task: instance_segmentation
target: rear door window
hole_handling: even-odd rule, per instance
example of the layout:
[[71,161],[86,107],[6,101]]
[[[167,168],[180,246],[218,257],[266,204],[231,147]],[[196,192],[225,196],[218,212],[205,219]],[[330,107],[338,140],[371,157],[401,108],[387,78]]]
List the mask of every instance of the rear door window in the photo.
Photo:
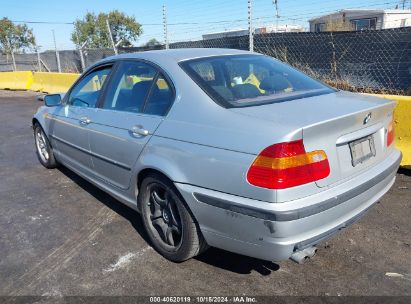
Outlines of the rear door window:
[[144,62],[136,61],[128,61],[121,63],[108,88],[103,108],[112,110],[163,116],[167,113],[174,99],[174,92],[172,87],[164,75],[156,68]]
[[143,112],[146,114],[165,116],[172,104],[174,97],[174,93],[172,88],[164,76],[160,72],[158,77],[151,91]]
[[158,72],[155,68],[143,62],[133,61],[128,62],[121,62],[121,63],[108,87],[104,103],[103,108],[112,110],[138,113],[142,113],[146,99],[150,92],[154,80]]

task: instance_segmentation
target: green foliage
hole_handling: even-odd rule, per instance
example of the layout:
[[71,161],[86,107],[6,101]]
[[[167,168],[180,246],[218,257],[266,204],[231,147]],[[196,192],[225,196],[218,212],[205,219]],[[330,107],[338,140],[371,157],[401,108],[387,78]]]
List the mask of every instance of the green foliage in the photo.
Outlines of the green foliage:
[[149,40],[145,45],[145,46],[150,47],[156,46],[161,44],[157,39],[153,38]]
[[136,21],[134,17],[128,16],[121,12],[115,10],[108,13],[100,13],[97,15],[94,13],[88,13],[81,19],[76,20],[74,24],[74,30],[71,36],[71,40],[78,46],[80,46],[85,42],[87,42],[87,48],[97,48],[112,47],[106,22],[108,18],[113,38],[115,43],[117,43],[121,40],[119,46],[123,47],[130,46],[132,42],[136,41],[142,33],[141,25]]
[[4,53],[10,53],[11,50],[24,52],[25,50],[34,48],[35,44],[35,39],[32,30],[28,28],[26,24],[16,25],[12,21],[5,17],[2,19],[0,19],[0,51]]

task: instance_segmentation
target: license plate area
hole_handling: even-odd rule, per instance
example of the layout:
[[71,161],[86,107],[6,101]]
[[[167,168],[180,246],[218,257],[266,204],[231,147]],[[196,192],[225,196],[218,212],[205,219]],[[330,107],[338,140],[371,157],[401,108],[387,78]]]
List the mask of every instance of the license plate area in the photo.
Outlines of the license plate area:
[[375,145],[373,135],[369,135],[369,136],[350,142],[349,145],[350,150],[351,154],[352,165],[353,167],[366,161],[377,154],[376,153]]

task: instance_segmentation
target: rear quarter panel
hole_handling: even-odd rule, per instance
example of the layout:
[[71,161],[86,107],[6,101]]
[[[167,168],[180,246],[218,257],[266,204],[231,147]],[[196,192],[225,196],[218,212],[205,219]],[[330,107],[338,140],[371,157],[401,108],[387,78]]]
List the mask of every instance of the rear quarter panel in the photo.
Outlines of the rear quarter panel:
[[238,152],[197,144],[182,141],[158,136],[153,136],[140,157],[137,165],[139,169],[149,168],[157,170],[163,173],[176,183],[181,183],[188,184],[232,194],[264,201],[275,202],[275,191],[253,186],[248,183],[246,179],[247,170],[253,161],[256,155]]

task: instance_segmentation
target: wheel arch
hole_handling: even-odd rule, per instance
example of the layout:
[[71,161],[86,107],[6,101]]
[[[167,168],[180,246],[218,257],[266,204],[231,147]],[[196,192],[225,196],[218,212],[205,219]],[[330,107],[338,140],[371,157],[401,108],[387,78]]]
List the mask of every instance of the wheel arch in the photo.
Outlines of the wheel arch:
[[[167,179],[172,183],[175,184],[173,183],[179,180],[175,175],[167,173],[171,171],[169,171],[159,166],[153,165],[149,166],[146,166],[141,169],[136,175],[136,182],[135,184],[136,188],[135,193],[136,191],[137,204],[137,208],[140,212],[141,211],[141,207],[140,198],[139,196],[141,184],[144,179],[145,178],[151,174],[157,174]],[[183,197],[179,190],[175,186],[174,188],[176,191],[181,197],[182,198]]]
[[32,120],[32,127],[34,131],[34,127],[36,123],[37,124],[41,127],[44,132],[45,135],[49,141],[50,146],[53,148],[53,146],[50,140],[47,128],[46,129],[45,121],[37,118],[38,117],[33,117]]
[[41,124],[39,120],[35,117],[33,117],[32,120],[32,127],[34,130],[34,126],[36,123],[40,125],[44,130],[43,126],[41,126]]
[[174,181],[166,174],[157,168],[150,167],[146,167],[139,172],[137,176],[137,188],[140,189],[141,184],[145,177],[146,177],[151,174],[157,174],[161,175],[166,178],[172,182]]
[[187,178],[180,166],[171,160],[163,156],[165,151],[154,149],[151,147],[145,147],[145,148],[139,157],[134,167],[134,169],[136,180],[137,192],[141,183],[141,182],[146,175],[150,173],[158,173],[162,175],[168,179],[172,182],[186,182]]

